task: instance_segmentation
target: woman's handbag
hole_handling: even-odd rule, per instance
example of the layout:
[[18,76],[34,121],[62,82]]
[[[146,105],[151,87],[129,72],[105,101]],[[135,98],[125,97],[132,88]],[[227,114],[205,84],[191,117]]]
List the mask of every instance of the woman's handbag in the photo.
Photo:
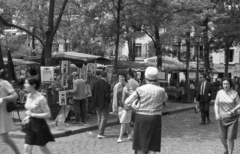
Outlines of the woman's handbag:
[[140,107],[140,101],[141,103],[140,98],[140,97],[137,91],[136,92],[136,93],[138,97],[132,104],[131,107],[133,110],[138,111]]
[[17,110],[17,104],[15,102],[11,101],[12,102],[7,102],[6,107],[7,112],[11,112],[15,110]]

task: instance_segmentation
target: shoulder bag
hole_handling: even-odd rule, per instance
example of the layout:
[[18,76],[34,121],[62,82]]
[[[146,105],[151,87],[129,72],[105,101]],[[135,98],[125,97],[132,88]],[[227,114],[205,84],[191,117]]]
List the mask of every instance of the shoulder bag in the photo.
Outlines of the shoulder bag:
[[141,101],[140,102],[140,97],[137,91],[136,92],[136,93],[138,97],[132,104],[131,107],[134,111],[138,111],[140,107]]
[[16,102],[10,101],[11,102],[7,102],[6,107],[7,112],[11,112],[18,109]]

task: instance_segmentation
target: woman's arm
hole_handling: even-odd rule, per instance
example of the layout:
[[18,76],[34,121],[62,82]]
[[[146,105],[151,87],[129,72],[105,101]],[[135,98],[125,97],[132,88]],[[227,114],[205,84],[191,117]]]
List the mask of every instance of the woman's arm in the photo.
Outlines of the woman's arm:
[[237,106],[230,111],[231,114],[235,113],[239,108],[240,110],[240,99],[238,95],[237,95],[234,100],[235,100],[235,101],[237,104]]
[[219,105],[218,107],[219,99],[218,93],[215,100],[214,108],[216,120],[219,120],[220,118],[219,111],[218,113],[219,109]]
[[118,107],[117,100],[117,86],[118,88],[117,84],[116,84],[113,89],[113,99],[112,108],[113,112],[116,112]]
[[135,91],[126,99],[124,103],[128,106],[131,106],[133,102],[137,99],[138,99],[138,97],[137,90]]

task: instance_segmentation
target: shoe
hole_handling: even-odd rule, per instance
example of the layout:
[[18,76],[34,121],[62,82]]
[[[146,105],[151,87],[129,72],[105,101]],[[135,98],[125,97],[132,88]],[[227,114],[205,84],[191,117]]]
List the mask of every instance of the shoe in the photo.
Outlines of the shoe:
[[107,138],[103,135],[98,135],[97,138],[102,139]]
[[228,150],[227,152],[224,152],[224,154],[228,154]]
[[80,124],[82,122],[74,121],[73,124]]
[[122,143],[123,141],[123,140],[119,138],[117,141],[117,143]]
[[206,123],[205,122],[201,122],[200,125],[205,125]]

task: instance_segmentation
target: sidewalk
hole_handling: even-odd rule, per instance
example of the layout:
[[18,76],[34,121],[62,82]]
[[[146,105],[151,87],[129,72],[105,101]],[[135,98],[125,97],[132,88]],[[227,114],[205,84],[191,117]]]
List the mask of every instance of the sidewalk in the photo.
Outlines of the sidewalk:
[[[55,121],[51,120],[47,120],[47,122],[51,130],[51,131],[55,138],[67,136],[71,135],[88,131],[94,130],[98,128],[97,123],[97,118],[96,114],[92,114],[91,116],[90,114],[86,124],[74,124],[70,121],[69,121],[64,124],[63,124],[56,126],[56,125]],[[196,104],[194,103],[188,103],[170,102],[166,102],[166,106],[163,107],[163,111],[162,114],[165,115],[181,112],[189,110],[194,110]],[[16,112],[14,112],[13,115],[14,120],[17,127],[17,130],[9,133],[10,136],[14,138],[24,138],[25,134],[20,131],[20,124]],[[108,126],[116,125],[119,124],[117,117],[111,113],[110,113],[108,118],[107,125]],[[20,115],[21,119],[23,119],[25,114],[25,110],[21,110],[23,111],[20,111]],[[213,102],[210,104],[213,105]]]

